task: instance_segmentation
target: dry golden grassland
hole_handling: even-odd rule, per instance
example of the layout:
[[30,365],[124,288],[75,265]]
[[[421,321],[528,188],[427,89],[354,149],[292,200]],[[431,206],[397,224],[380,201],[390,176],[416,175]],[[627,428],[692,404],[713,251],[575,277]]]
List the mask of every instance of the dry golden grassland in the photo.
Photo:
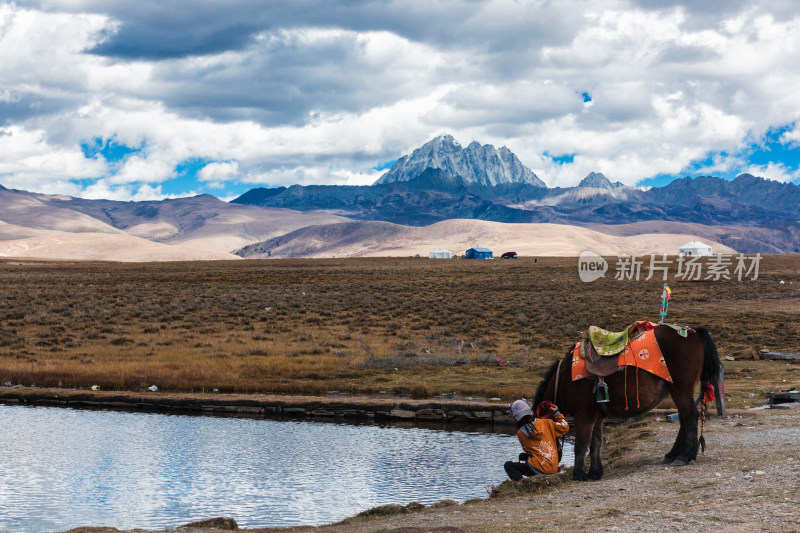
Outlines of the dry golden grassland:
[[[318,394],[333,390],[364,395],[383,391],[420,397],[449,392],[473,396],[530,397],[544,370],[592,324],[618,330],[638,319],[658,319],[662,280],[614,281],[613,258],[607,278],[583,284],[578,276],[576,259],[552,258],[483,261],[459,259],[381,258],[125,264],[0,260],[0,383],[46,386],[138,390],[154,384],[166,391],[264,392]],[[762,260],[757,281],[670,281],[673,293],[667,320],[710,328],[723,356],[749,346],[797,353],[800,349],[800,256],[767,256]],[[756,403],[777,384],[798,385],[800,364],[764,361],[725,362],[729,397],[734,407]]]

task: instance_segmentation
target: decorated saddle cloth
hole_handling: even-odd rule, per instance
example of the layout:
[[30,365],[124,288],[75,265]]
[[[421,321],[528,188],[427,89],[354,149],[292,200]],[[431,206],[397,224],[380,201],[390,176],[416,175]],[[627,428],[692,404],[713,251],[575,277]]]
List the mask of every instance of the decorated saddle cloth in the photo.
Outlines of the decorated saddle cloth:
[[[633,324],[623,332],[615,333],[596,328],[598,334],[592,338],[592,327],[588,335],[597,353],[606,357],[616,357],[618,370],[628,366],[633,366],[641,369],[672,383],[672,379],[655,336],[654,330],[659,324],[646,321],[640,321]],[[586,368],[586,362],[581,351],[581,341],[573,348],[572,357],[572,381],[593,376]],[[686,337],[689,327],[673,324],[664,324],[676,330],[681,336]],[[598,338],[604,342],[598,346],[594,338]]]
[[[610,356],[618,354],[623,351],[628,342],[629,335],[635,335],[642,330],[651,330],[659,325],[648,321],[637,321],[627,328],[619,332],[611,332],[597,326],[589,326],[588,335],[592,344],[599,355],[604,356]],[[685,338],[688,332],[688,327],[683,325],[675,324],[662,324],[672,328]]]
[[628,342],[629,332],[629,327],[620,332],[610,332],[597,326],[589,326],[588,335],[592,344],[599,355],[604,356],[608,356],[615,355],[623,351]]

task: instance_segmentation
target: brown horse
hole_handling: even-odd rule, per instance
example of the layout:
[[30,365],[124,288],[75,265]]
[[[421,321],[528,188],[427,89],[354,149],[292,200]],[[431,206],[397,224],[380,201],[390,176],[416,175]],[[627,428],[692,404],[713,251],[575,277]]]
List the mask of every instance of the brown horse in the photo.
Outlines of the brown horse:
[[[699,414],[694,396],[696,385],[701,381],[701,396],[706,384],[716,385],[721,365],[715,343],[705,328],[689,329],[686,339],[670,327],[661,325],[655,328],[655,335],[673,382],[668,382],[636,367],[629,367],[627,371],[619,371],[606,377],[610,402],[603,404],[597,404],[594,389],[597,381],[590,379],[571,380],[571,349],[563,359],[554,363],[538,387],[534,401],[534,406],[545,400],[554,402],[562,412],[573,417],[575,436],[573,480],[599,480],[604,474],[600,456],[604,418],[608,416],[626,418],[638,416],[654,408],[669,394],[678,409],[680,428],[672,450],[665,455],[663,463],[686,464],[697,457],[699,443],[697,427]],[[586,451],[590,451],[590,467],[587,474],[585,468]]]

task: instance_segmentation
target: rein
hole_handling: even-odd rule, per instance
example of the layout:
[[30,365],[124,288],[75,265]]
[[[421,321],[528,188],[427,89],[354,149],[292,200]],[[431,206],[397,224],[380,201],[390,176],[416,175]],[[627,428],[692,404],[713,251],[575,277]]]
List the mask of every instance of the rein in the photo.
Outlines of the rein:
[[[558,404],[558,390],[560,370],[564,359],[559,359],[556,374],[556,378],[553,403],[557,406]],[[562,453],[565,436],[563,436],[559,439],[556,439],[558,454],[558,462],[560,462],[562,457]]]
[[554,397],[553,403],[558,406],[558,393],[559,377],[561,366],[563,362],[563,358],[559,360],[559,361],[556,374]]

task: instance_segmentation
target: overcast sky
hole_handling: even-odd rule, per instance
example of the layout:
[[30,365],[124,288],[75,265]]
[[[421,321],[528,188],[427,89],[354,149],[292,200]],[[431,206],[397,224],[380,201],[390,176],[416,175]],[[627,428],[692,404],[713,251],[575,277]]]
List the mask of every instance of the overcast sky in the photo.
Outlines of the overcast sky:
[[508,147],[549,186],[573,186],[592,170],[628,184],[662,184],[672,177],[710,175],[731,178],[743,172],[786,182],[800,179],[800,1],[715,0],[676,2],[656,0],[605,1],[351,0],[224,1],[96,0],[0,1],[0,184],[12,188],[93,198],[152,199],[206,192],[228,200],[253,187],[298,184],[371,184],[393,161],[438,135],[450,133],[465,146],[472,141]]

